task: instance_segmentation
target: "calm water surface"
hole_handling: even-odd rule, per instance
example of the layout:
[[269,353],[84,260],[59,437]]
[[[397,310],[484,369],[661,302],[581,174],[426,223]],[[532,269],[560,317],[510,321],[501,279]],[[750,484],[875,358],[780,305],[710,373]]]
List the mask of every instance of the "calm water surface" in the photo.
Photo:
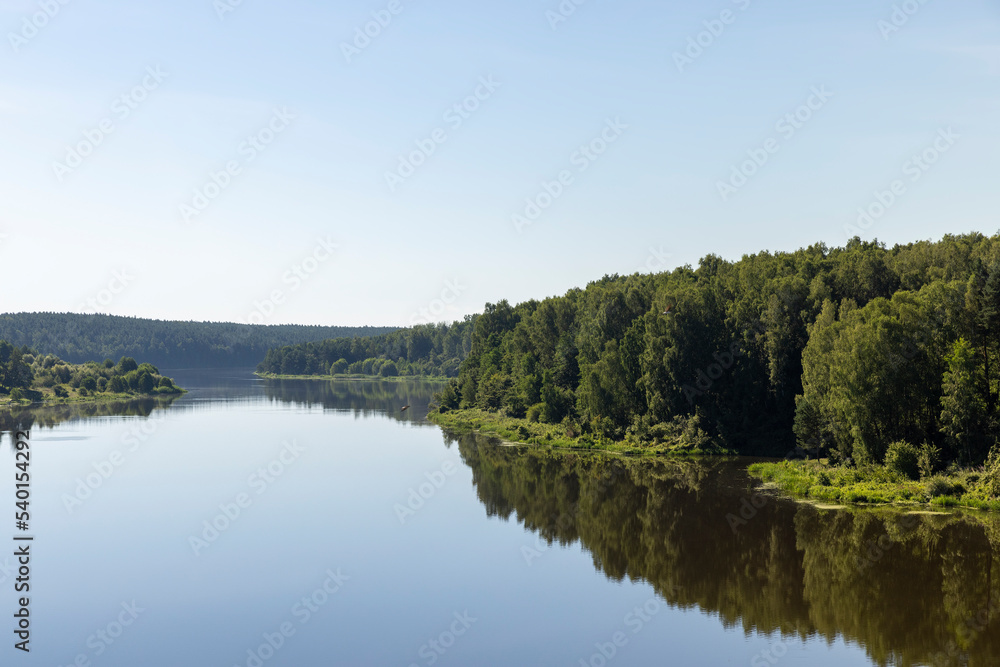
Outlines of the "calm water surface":
[[[0,636],[8,638],[0,664],[125,666],[514,665],[838,665],[1000,664],[1000,634],[989,596],[998,597],[1000,526],[992,515],[901,516],[897,513],[826,510],[757,495],[738,461],[683,462],[558,453],[508,447],[473,436],[448,435],[422,419],[436,385],[423,383],[263,381],[237,371],[170,371],[191,392],[176,401],[0,414],[0,427],[32,426],[32,653],[13,651],[13,558],[0,556]],[[9,438],[4,439],[0,495],[13,512],[13,456]],[[0,536],[8,545],[14,527],[7,523]]]

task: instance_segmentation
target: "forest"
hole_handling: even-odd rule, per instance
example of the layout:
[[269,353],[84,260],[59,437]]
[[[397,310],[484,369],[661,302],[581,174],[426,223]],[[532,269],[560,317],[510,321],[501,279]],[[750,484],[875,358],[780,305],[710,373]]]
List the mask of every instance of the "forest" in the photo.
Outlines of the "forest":
[[172,379],[161,374],[158,368],[148,362],[140,363],[130,357],[122,357],[117,363],[108,358],[102,363],[91,361],[81,364],[70,364],[51,354],[43,355],[26,346],[18,347],[0,339],[0,396],[6,396],[10,402],[78,399],[180,394],[184,391],[175,385]]
[[795,450],[847,464],[882,464],[888,453],[924,458],[933,469],[954,461],[966,466],[984,464],[998,443],[998,398],[1000,394],[1000,237],[973,233],[891,247],[854,238],[841,248],[817,244],[792,252],[760,252],[731,262],[711,254],[692,266],[658,274],[612,275],[557,297],[511,305],[506,301],[489,304],[473,324],[470,353],[439,398],[441,414],[461,409],[560,427],[588,442],[654,444],[673,434],[686,433],[695,441],[710,440],[729,451],[749,455],[786,455]]
[[0,338],[17,345],[45,351],[73,363],[82,363],[89,360],[130,356],[167,368],[226,368],[255,366],[270,348],[334,337],[370,336],[393,331],[396,327],[338,327],[283,325],[253,325],[224,323],[168,321],[105,315],[88,315],[64,313],[18,313],[0,315]]
[[471,350],[473,330],[476,318],[471,316],[462,321],[451,324],[435,324],[421,325],[375,336],[361,336],[353,338],[335,338],[313,343],[295,345],[269,350],[257,369],[259,373],[271,375],[356,375],[390,377],[402,376],[441,377],[456,378],[460,366]]

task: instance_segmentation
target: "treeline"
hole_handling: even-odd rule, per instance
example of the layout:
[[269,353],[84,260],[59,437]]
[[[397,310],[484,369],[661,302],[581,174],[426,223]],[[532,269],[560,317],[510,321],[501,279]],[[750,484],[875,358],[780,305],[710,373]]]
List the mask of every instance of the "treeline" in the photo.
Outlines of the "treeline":
[[12,400],[54,398],[84,397],[103,394],[132,394],[141,395],[182,393],[171,378],[161,375],[159,369],[149,363],[138,364],[132,357],[123,357],[116,363],[108,358],[102,363],[91,361],[81,364],[70,364],[51,354],[42,355],[25,346],[18,347],[0,339],[0,394],[9,395]]
[[229,323],[167,321],[105,315],[88,315],[65,313],[18,313],[0,315],[0,338],[19,346],[26,346],[51,353],[72,363],[82,363],[88,360],[128,356],[145,360],[155,365],[170,368],[199,367],[254,367],[270,348],[334,337],[370,336],[393,331],[396,327],[338,327],[283,325],[264,326]]
[[461,364],[471,349],[475,317],[469,316],[464,321],[451,324],[420,325],[376,336],[332,339],[269,350],[257,369],[259,373],[281,375],[372,375],[385,377],[404,376],[433,376],[456,377]]
[[818,244],[792,253],[758,253],[732,263],[710,254],[695,268],[687,266],[657,275],[609,276],[563,296],[511,306],[505,301],[488,305],[475,324],[470,355],[441,397],[441,409],[478,408],[544,422],[565,424],[569,432],[585,432],[597,440],[651,442],[684,424],[743,454],[784,455],[797,446],[844,461],[881,463],[889,443],[903,441],[932,449],[942,465],[947,462],[982,463],[997,443],[1000,376],[1000,237],[971,234],[892,247],[855,238],[841,249]]

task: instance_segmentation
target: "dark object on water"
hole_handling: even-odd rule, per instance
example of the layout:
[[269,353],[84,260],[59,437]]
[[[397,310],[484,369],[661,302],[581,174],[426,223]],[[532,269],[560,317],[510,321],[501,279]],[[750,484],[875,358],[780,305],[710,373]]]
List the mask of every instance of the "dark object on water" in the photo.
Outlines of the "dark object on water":
[[401,412],[404,412],[410,408],[410,406],[408,405],[401,407]]

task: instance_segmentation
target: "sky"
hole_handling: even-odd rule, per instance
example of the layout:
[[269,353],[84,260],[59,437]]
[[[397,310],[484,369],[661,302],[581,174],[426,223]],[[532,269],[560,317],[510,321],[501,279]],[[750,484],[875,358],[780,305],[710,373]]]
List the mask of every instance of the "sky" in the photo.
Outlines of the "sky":
[[1000,1],[875,0],[811,3],[788,0],[508,0],[488,3],[414,0],[313,1],[213,0],[0,0],[0,264],[6,269],[0,311],[98,312],[162,319],[336,325],[396,325],[457,320],[503,298],[515,303],[564,293],[606,275],[669,270],[714,253],[730,260],[761,251],[790,251],[819,242],[841,247],[854,235],[892,245],[974,231],[995,235],[1000,229],[997,157],[1000,145]]

